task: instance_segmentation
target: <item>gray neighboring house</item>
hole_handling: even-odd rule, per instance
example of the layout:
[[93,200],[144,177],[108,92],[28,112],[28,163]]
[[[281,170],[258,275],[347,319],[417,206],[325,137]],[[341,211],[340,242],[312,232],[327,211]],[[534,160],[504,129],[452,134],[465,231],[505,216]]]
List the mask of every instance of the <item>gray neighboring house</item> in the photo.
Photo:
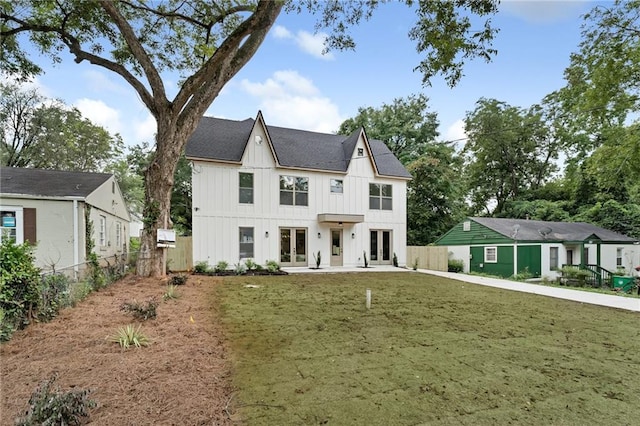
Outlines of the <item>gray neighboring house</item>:
[[86,261],[86,237],[89,231],[94,242],[94,252],[101,258],[127,253],[130,216],[115,176],[111,174],[0,167],[0,194],[1,238],[13,238],[17,243],[30,242],[36,245],[35,251],[36,265],[46,271],[53,268],[57,270],[73,267],[78,271],[78,266]]

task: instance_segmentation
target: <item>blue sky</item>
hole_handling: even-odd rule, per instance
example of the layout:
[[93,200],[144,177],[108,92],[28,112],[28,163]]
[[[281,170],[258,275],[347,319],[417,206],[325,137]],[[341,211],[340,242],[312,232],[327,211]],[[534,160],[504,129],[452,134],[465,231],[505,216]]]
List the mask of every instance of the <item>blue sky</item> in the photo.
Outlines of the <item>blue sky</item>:
[[[434,79],[430,87],[423,86],[421,74],[412,70],[421,60],[407,34],[415,19],[411,11],[401,4],[384,4],[372,18],[351,31],[358,46],[355,51],[334,52],[321,56],[323,34],[314,34],[314,17],[300,15],[282,15],[255,56],[225,88],[208,110],[207,115],[240,120],[255,116],[261,109],[267,124],[323,132],[335,132],[343,120],[355,116],[359,107],[368,106],[378,107],[395,99],[422,92],[429,97],[430,110],[438,114],[441,140],[452,140],[464,137],[462,119],[481,97],[497,99],[518,107],[528,107],[541,101],[544,96],[564,86],[563,71],[569,63],[569,55],[577,50],[580,39],[581,16],[597,4],[589,1],[530,1],[506,0],[492,21],[500,30],[493,44],[499,55],[490,63],[478,60],[466,64],[463,78],[455,88],[449,88],[441,77]],[[84,115],[112,132],[121,134],[128,145],[152,140],[156,124],[133,90],[119,76],[89,64],[75,64],[68,56],[60,65],[52,66],[44,62],[46,73],[33,82],[46,96],[62,99],[65,103],[78,107]],[[168,75],[164,83],[175,92],[176,77]]]

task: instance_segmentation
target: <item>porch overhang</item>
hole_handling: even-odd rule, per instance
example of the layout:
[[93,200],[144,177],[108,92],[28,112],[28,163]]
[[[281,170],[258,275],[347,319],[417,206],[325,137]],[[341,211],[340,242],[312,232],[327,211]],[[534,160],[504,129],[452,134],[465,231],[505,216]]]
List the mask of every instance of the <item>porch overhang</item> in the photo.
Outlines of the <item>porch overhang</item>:
[[360,223],[364,222],[364,215],[346,214],[336,214],[324,213],[322,214],[318,214],[318,222],[323,223],[328,223],[326,222],[335,223]]

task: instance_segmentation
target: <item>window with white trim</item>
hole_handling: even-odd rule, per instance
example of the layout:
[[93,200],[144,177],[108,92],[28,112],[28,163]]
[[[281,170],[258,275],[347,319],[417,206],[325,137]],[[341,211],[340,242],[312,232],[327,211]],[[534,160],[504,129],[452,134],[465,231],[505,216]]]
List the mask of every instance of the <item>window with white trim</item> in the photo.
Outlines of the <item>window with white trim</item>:
[[308,201],[309,179],[306,177],[280,176],[280,205],[308,206]]
[[1,219],[0,228],[0,241],[7,239],[12,241],[15,243],[21,243],[17,241],[17,211],[1,211],[0,214]]
[[342,194],[343,192],[343,180],[341,179],[331,179],[330,184],[330,192],[333,193],[338,193]]
[[558,269],[559,263],[559,248],[557,247],[550,247],[550,270],[554,270]]
[[485,247],[484,250],[484,262],[487,263],[497,263],[497,247]]
[[239,227],[239,259],[245,259],[254,257],[254,227]]
[[369,183],[369,208],[372,210],[392,210],[392,185],[388,184],[383,184]]
[[616,265],[617,267],[621,267],[623,264],[623,248],[617,248],[616,251]]
[[463,224],[463,231],[470,231],[471,229],[471,222],[469,221],[464,221]]
[[121,222],[117,221],[115,225],[116,250],[120,250],[121,248],[122,243],[121,232],[122,225]]
[[244,204],[253,204],[254,200],[253,196],[254,194],[254,177],[252,173],[239,172],[239,203]]
[[106,246],[106,216],[100,215],[99,220],[99,245],[102,247]]

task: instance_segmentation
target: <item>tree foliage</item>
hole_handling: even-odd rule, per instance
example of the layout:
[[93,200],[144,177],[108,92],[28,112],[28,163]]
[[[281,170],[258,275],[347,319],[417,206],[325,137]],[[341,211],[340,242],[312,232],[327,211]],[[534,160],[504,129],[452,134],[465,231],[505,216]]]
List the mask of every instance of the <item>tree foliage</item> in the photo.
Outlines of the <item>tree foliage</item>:
[[81,171],[103,171],[109,162],[120,154],[123,144],[119,135],[112,136],[108,131],[83,117],[77,108],[69,108],[60,101],[52,101],[44,98],[34,89],[26,89],[15,83],[0,83],[0,120],[1,124],[0,135],[0,158],[4,166]]
[[422,94],[409,96],[406,98],[395,98],[391,104],[383,104],[380,108],[366,107],[359,108],[357,116],[344,120],[337,133],[347,135],[364,126],[366,132],[369,137],[383,141],[393,153],[403,164],[407,164],[417,159],[426,152],[426,148],[434,141],[438,134],[437,129],[438,125],[437,114],[428,110],[428,98]]
[[[135,91],[157,122],[156,145],[151,163],[145,172],[144,232],[137,271],[142,275],[162,275],[162,251],[155,248],[156,230],[168,225],[174,173],[181,153],[203,114],[225,85],[253,56],[285,5],[280,1],[176,0],[149,2],[141,0],[99,1],[67,0],[0,0],[0,55],[7,63],[8,70],[27,75],[39,70],[26,46],[31,44],[54,61],[64,60],[62,52],[68,50],[76,62],[85,61],[120,75]],[[420,2],[416,4],[418,21],[409,34],[424,57],[418,67],[426,81],[441,71],[449,83],[454,84],[461,78],[464,61],[479,56],[488,60],[495,52],[490,47],[495,31],[487,20],[477,28],[469,15],[487,16],[497,12],[497,0],[457,0],[453,2]],[[308,10],[318,15],[318,28],[330,28],[328,46],[332,48],[351,48],[354,44],[347,30],[372,15],[379,2],[350,0],[324,2],[305,0],[299,2],[288,2],[288,11]],[[177,95],[169,100],[161,74],[166,71],[177,71],[183,76]],[[407,0],[407,4],[413,7],[415,2]]]

